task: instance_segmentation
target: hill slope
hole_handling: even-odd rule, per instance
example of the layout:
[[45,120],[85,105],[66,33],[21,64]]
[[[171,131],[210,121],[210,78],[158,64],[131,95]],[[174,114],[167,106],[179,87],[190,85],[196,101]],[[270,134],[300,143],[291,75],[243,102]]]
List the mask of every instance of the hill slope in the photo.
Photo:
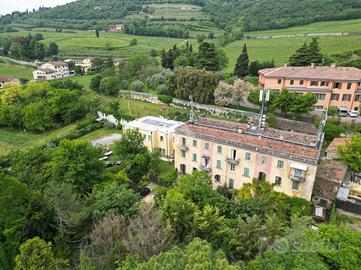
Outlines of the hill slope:
[[[150,4],[164,4],[168,3],[189,4],[200,6],[218,26],[224,30],[230,30],[237,27],[242,27],[245,31],[284,28],[291,26],[302,25],[320,21],[339,20],[361,18],[361,0],[355,0],[244,0],[80,0],[65,5],[52,8],[44,8],[32,13],[15,13],[11,16],[3,16],[0,21],[23,23],[39,26],[61,26],[66,28],[69,26],[86,29],[93,28],[100,25],[104,26],[112,22],[121,22],[125,20],[131,15],[137,15],[141,14],[146,17],[149,21],[154,21],[154,10]],[[172,20],[177,22],[180,18],[165,18],[165,20]],[[186,12],[186,9],[180,6],[179,13]],[[194,20],[200,20],[203,18],[191,18]]]

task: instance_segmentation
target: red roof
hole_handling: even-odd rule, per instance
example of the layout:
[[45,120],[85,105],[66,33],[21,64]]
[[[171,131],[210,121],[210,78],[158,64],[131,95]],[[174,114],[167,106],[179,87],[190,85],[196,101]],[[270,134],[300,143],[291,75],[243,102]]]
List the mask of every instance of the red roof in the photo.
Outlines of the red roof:
[[[176,131],[178,134],[184,132],[204,137],[205,140],[214,138],[220,140],[225,140],[226,144],[230,142],[239,143],[260,148],[266,149],[272,152],[277,152],[282,154],[298,156],[301,158],[307,158],[317,162],[320,150],[316,146],[306,145],[302,145],[303,139],[298,138],[314,138],[314,136],[285,131],[281,131],[274,129],[269,129],[264,132],[261,132],[262,136],[255,134],[246,134],[247,130],[243,128],[247,125],[241,124],[236,124],[228,122],[212,120],[203,118],[204,119],[197,119],[194,124],[188,123],[177,128]],[[275,134],[284,136],[288,134],[289,138],[285,138],[284,140],[276,139]],[[298,143],[292,142],[292,140],[300,140]]]
[[308,66],[304,67],[285,67],[269,68],[260,70],[258,74],[263,75],[266,77],[281,77],[288,78],[311,79],[316,79],[348,81],[361,81],[361,69],[356,68],[352,67],[339,67],[317,66]]

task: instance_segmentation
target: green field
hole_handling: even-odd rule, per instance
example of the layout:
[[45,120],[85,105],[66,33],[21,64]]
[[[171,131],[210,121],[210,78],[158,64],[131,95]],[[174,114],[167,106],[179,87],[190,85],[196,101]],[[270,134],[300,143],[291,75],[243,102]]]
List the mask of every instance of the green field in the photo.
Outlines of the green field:
[[53,139],[54,139],[74,130],[75,128],[75,124],[70,124],[70,125],[54,130],[41,134],[31,133],[33,132],[24,132],[20,130],[4,128],[0,128],[0,155],[6,154],[13,150],[20,149],[28,148],[29,147],[41,145],[46,143]]
[[[41,33],[44,37],[43,43],[48,44],[55,41],[58,45],[60,50],[60,56],[68,57],[76,55],[110,55],[116,57],[125,57],[136,54],[149,54],[151,49],[155,49],[159,51],[170,48],[175,44],[180,44],[186,41],[183,39],[160,37],[150,37],[129,35],[124,33],[118,33],[100,32],[100,38],[96,38],[95,31],[75,31],[71,33],[67,32],[41,31],[33,30],[31,31],[23,31],[12,33],[1,33],[0,37],[7,36],[24,36],[30,34]],[[138,44],[135,46],[130,46],[129,42],[136,37]],[[193,42],[195,46],[196,41]]]
[[0,63],[0,78],[1,76],[8,77],[14,77],[21,78],[32,79],[32,70],[33,69],[22,66],[8,63]]
[[331,33],[354,32],[361,32],[361,19],[356,19],[354,20],[336,21],[320,22],[307,25],[301,26],[292,27],[284,29],[279,29],[263,31],[247,32],[245,36],[264,36],[287,35],[298,34],[321,33]]
[[[229,65],[227,71],[232,72],[237,58],[241,52],[244,43],[248,44],[247,45],[250,61],[258,60],[263,61],[274,59],[276,65],[281,65],[287,62],[290,56],[306,41],[310,41],[312,37],[286,37],[284,38],[258,39],[253,39],[237,41],[230,44],[225,47],[226,52],[229,59]],[[322,52],[328,55],[339,53],[356,49],[361,49],[361,36],[326,36],[318,38]]]

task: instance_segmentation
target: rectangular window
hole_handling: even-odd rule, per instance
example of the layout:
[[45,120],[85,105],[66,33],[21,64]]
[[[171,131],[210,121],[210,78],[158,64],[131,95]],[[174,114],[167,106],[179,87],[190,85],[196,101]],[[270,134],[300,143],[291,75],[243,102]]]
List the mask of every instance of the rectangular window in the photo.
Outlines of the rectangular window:
[[209,148],[209,143],[205,143],[204,148],[208,150]]
[[219,175],[215,175],[215,181],[216,183],[220,183],[221,181],[221,176]]
[[222,146],[217,146],[217,153],[220,153],[221,155],[222,151]]
[[245,154],[245,160],[251,160],[251,153],[247,152]]
[[193,140],[193,147],[196,147],[197,145],[197,140]]
[[304,83],[304,80],[300,80],[299,83],[301,85],[305,84]]
[[221,160],[217,160],[216,163],[216,168],[221,169]]
[[182,157],[185,158],[186,156],[186,152],[185,151],[181,151],[182,153]]
[[318,81],[311,81],[310,84],[312,86],[318,86]]
[[282,80],[280,79],[278,79],[278,84],[281,84]]
[[234,187],[234,180],[230,178],[229,181],[228,187],[231,189],[235,188]]
[[265,164],[267,161],[266,157],[263,157],[262,155],[260,162],[262,163],[260,164]]
[[237,157],[237,153],[235,149],[232,149],[231,153],[231,157],[234,161]]
[[303,171],[299,169],[295,169],[295,175],[297,176],[301,176]]
[[192,161],[196,162],[197,160],[197,154],[193,154],[192,157]]
[[334,81],[333,88],[337,89],[341,89],[342,84],[339,82],[335,82]]
[[280,186],[281,184],[281,182],[282,178],[278,176],[276,176],[275,179],[275,185]]
[[351,89],[352,85],[352,83],[347,83],[347,88],[348,90]]
[[339,99],[339,94],[332,94],[331,99],[331,100],[335,100],[338,101]]
[[293,181],[292,186],[292,190],[294,190],[298,191],[299,190],[299,186],[300,182],[298,181]]
[[243,171],[243,176],[248,177],[249,177],[249,168],[245,167]]
[[349,94],[344,94],[342,97],[342,101],[350,101],[351,99],[351,95]]
[[230,170],[233,171],[235,171],[236,166],[234,165],[236,164],[231,164],[230,166]]
[[314,94],[315,98],[319,100],[325,100],[326,94]]
[[160,136],[160,141],[163,142],[164,140],[163,136]]
[[294,85],[294,80],[290,80],[290,85]]
[[329,84],[329,82],[327,81],[321,81],[320,86],[328,86]]
[[361,97],[360,99],[361,95],[355,95],[355,101],[361,101]]
[[186,144],[186,138],[184,137],[182,137],[182,145],[185,146]]
[[283,169],[284,165],[284,161],[280,160],[278,160],[277,163],[277,168],[279,169]]

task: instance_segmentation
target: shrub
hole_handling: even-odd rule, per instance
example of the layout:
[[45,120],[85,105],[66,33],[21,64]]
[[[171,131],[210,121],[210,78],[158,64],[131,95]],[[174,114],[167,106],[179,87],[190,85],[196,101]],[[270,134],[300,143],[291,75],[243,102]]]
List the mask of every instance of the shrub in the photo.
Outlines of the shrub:
[[142,81],[136,80],[137,81],[133,81],[131,84],[131,90],[134,91],[138,92],[142,92],[144,91],[144,87],[145,87],[143,82]]
[[156,74],[152,76],[149,82],[149,87],[154,88],[152,89],[156,89],[159,85],[164,84],[165,84],[166,80],[166,77],[160,74]]
[[158,86],[157,89],[157,94],[160,95],[169,95],[170,97],[171,93],[172,92],[170,92],[168,87],[164,84],[162,84]]
[[166,104],[168,104],[172,103],[172,101],[173,97],[166,95],[158,95],[157,98],[158,96],[158,100]]

